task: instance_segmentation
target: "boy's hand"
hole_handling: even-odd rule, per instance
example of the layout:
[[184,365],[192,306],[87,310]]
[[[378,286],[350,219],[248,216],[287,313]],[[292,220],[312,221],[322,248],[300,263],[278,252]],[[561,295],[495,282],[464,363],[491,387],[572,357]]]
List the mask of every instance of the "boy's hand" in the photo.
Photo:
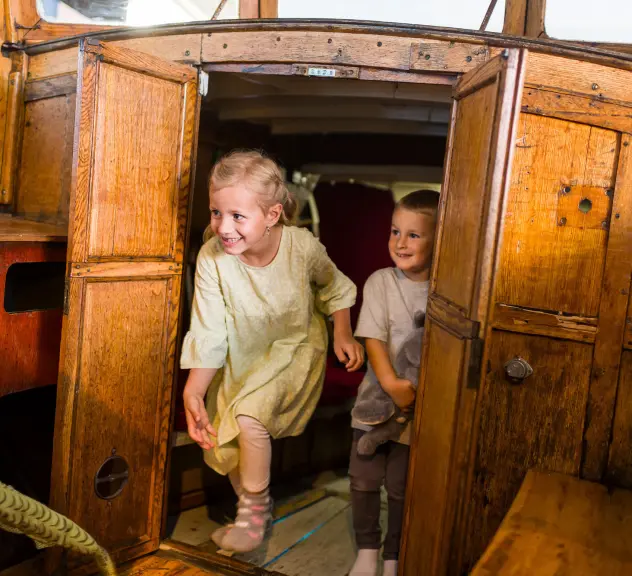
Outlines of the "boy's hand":
[[397,378],[389,384],[386,390],[396,405],[402,410],[406,412],[411,410],[415,400],[416,391],[412,384],[409,380]]
[[334,332],[334,351],[340,362],[344,364],[348,372],[352,372],[357,370],[364,364],[364,349],[360,343],[349,333],[344,332],[340,333]]
[[211,436],[216,437],[217,433],[211,425],[208,418],[203,396],[188,392],[185,388],[184,397],[184,402],[185,412],[189,436],[205,450],[209,450],[214,447],[214,443],[211,439]]

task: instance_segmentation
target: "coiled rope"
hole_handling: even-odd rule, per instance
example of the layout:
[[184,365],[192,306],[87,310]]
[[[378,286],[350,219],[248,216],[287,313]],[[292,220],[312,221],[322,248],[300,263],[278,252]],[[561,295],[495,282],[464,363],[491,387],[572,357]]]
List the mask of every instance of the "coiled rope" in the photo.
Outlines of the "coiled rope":
[[71,520],[12,488],[0,482],[0,528],[9,532],[26,535],[34,541],[38,549],[56,546],[60,546],[87,555],[94,557],[102,575],[107,576],[116,576],[115,566],[107,552],[84,530]]

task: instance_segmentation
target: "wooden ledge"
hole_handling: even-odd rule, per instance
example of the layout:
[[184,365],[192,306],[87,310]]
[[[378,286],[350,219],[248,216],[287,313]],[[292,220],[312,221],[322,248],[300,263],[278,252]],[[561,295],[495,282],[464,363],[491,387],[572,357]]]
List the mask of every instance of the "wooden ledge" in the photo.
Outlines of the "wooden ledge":
[[561,474],[551,474],[529,471],[518,494],[495,536],[472,572],[471,576],[505,575],[520,576],[554,575],[563,576],[620,576],[632,574],[632,491],[620,489],[609,492],[605,486]]
[[66,225],[59,225],[47,223],[37,222],[9,216],[0,216],[0,242],[67,242],[68,229]]

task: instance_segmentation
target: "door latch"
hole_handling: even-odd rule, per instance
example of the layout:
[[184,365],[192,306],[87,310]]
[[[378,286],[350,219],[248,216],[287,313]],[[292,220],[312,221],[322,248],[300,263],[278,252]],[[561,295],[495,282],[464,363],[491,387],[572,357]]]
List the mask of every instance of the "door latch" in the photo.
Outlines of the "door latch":
[[509,381],[515,384],[520,384],[527,378],[533,374],[533,370],[529,363],[523,358],[517,355],[516,357],[508,361],[504,366],[505,373]]

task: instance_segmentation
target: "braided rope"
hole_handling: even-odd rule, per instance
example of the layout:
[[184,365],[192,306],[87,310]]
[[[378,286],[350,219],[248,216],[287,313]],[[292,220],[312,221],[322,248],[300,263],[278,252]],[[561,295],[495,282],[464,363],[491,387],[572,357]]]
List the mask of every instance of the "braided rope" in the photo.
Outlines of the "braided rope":
[[13,533],[23,534],[31,538],[39,549],[58,545],[95,558],[102,575],[107,576],[116,576],[116,569],[109,555],[88,533],[66,517],[57,513],[33,499],[0,482],[0,528]]

